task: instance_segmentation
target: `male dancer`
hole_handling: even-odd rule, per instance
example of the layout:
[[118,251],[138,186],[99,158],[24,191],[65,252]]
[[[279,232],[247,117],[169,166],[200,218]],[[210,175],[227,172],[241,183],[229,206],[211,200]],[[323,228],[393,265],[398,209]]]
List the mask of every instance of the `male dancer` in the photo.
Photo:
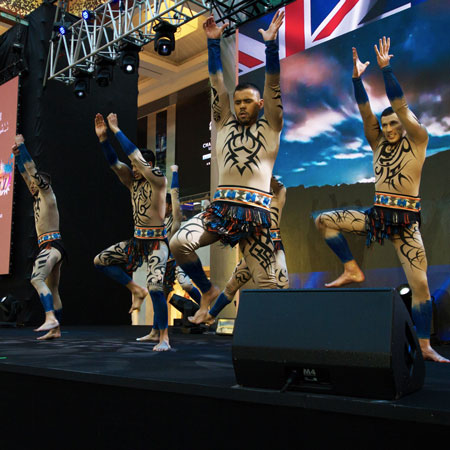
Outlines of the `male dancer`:
[[[280,66],[276,38],[285,14],[278,10],[267,30],[259,30],[266,44],[266,73],[263,100],[256,86],[248,84],[237,86],[234,92],[234,115],[231,111],[228,92],[225,87],[220,56],[220,39],[224,29],[228,24],[218,27],[211,15],[203,25],[208,41],[209,72],[212,89],[212,113],[217,132],[216,148],[219,176],[219,185],[212,204],[203,212],[193,217],[171,239],[170,246],[177,262],[202,291],[201,306],[191,321],[198,324],[208,320],[208,308],[221,291],[207,279],[195,250],[202,246],[209,245],[219,240],[224,244],[234,246],[238,243],[258,288],[276,288],[274,247],[270,235],[270,180],[279,145],[280,134],[283,126],[280,86]],[[264,105],[264,115],[258,119],[259,112]]]
[[45,312],[45,322],[34,331],[49,331],[45,335],[38,337],[37,340],[47,340],[61,337],[60,324],[62,313],[62,305],[59,293],[60,269],[66,253],[62,242],[59,230],[59,214],[55,195],[51,186],[51,177],[46,173],[37,171],[36,166],[26,148],[23,136],[19,134],[15,136],[15,144],[13,148],[18,169],[33,196],[35,225],[38,238],[39,252],[34,262],[31,282],[39,296]]
[[[273,195],[270,208],[271,220],[271,225],[270,232],[275,249],[276,269],[276,280],[278,289],[287,289],[289,286],[289,280],[285,254],[280,232],[280,227],[282,211],[286,200],[286,187],[272,175],[271,184],[271,188]],[[243,287],[252,277],[251,273],[243,257],[235,268],[232,275],[227,283],[225,288],[218,297],[214,305],[209,311],[206,317],[206,322],[209,324],[213,322],[217,316],[233,299],[237,291]]]
[[365,213],[357,210],[330,211],[320,214],[316,219],[316,225],[324,237],[327,243],[344,264],[344,273],[326,287],[337,287],[353,282],[360,282],[364,280],[364,275],[353,257],[341,231],[366,234],[368,246],[375,241],[382,243],[385,238],[389,239],[393,244],[412,291],[412,314],[423,355],[425,359],[441,362],[449,362],[430,347],[430,335],[432,308],[427,278],[427,261],[424,247],[419,229],[420,223],[420,206],[419,189],[423,164],[425,160],[428,135],[426,130],[409,108],[401,88],[390,66],[390,60],[393,55],[389,54],[390,40],[383,37],[375,48],[378,64],[382,71],[387,95],[392,106],[381,113],[381,130],[377,119],[371,109],[369,100],[360,77],[370,62],[363,63],[359,60],[356,49],[353,47],[353,81],[356,100],[363,120],[365,135],[374,153],[373,160],[375,178],[375,205]]
[[[167,239],[170,240],[173,235],[178,231],[181,225],[182,217],[182,213],[179,198],[179,177],[177,165],[171,165],[172,179],[170,194],[166,196],[166,209],[164,222],[167,234]],[[192,283],[189,277],[177,266],[173,255],[169,253],[164,277],[163,290],[164,294],[167,300],[176,280],[185,291],[198,303],[200,303],[201,295],[199,291]],[[154,324],[150,333],[135,340],[139,341],[154,341],[159,339],[159,331]]]
[[[112,113],[107,116],[108,124],[130,160],[132,168],[119,161],[116,153],[107,138],[107,126],[101,114],[97,114],[95,118],[95,129],[105,156],[111,168],[115,172],[119,179],[130,191],[135,229],[133,238],[116,244],[104,250],[94,258],[95,267],[129,289],[132,294],[132,305],[130,311],[139,310],[149,290],[154,310],[154,323],[159,332],[159,343],[152,350],[157,351],[166,351],[170,349],[168,330],[168,317],[167,306],[163,291],[163,280],[168,253],[168,248],[164,224],[165,201],[167,180],[158,168],[154,167],[156,158],[151,150],[139,150],[124,134],[119,128],[116,114]],[[128,273],[132,272],[142,265],[145,260],[148,264],[147,281],[148,291],[135,283]],[[124,265],[126,270],[121,269],[120,265]]]

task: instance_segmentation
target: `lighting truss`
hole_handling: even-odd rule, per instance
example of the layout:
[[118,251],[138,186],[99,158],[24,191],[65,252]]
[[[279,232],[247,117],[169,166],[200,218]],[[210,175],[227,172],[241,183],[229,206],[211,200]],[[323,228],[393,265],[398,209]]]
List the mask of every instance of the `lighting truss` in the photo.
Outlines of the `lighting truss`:
[[[95,72],[95,56],[99,55],[114,60],[120,57],[121,46],[130,43],[141,47],[155,39],[156,32],[152,29],[162,20],[178,27],[212,10],[208,0],[111,0],[96,8],[92,13],[92,18],[88,20],[80,19],[70,25],[64,36],[55,32],[50,42],[45,81],[54,79],[69,84],[75,80],[73,70],[77,68],[89,72]],[[55,19],[55,24],[64,20],[65,10],[58,7]]]
[[224,36],[228,36],[232,34],[243,24],[249,21],[265,15],[265,14],[278,9],[295,0],[228,0],[224,1],[214,0],[211,3],[212,9],[217,23],[228,22],[229,26],[224,31]]

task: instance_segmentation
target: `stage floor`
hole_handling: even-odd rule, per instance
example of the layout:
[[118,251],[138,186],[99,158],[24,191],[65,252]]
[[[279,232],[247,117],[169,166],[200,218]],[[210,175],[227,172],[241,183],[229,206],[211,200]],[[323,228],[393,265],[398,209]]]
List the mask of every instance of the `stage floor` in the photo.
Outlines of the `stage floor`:
[[[450,425],[450,364],[441,364],[426,362],[426,375],[424,387],[419,391],[395,401],[376,400],[330,395],[295,392],[285,392],[238,388],[236,384],[231,356],[232,337],[208,333],[197,335],[176,333],[171,329],[171,351],[160,353],[151,351],[153,344],[135,341],[137,337],[145,335],[150,327],[136,326],[122,326],[110,327],[101,326],[97,327],[64,327],[61,338],[53,341],[36,341],[37,334],[30,328],[0,328],[0,372],[39,376],[72,381],[208,397],[226,400],[292,407],[321,411],[327,411],[361,416],[403,420],[445,426]],[[441,346],[438,351],[450,358],[450,346]]]

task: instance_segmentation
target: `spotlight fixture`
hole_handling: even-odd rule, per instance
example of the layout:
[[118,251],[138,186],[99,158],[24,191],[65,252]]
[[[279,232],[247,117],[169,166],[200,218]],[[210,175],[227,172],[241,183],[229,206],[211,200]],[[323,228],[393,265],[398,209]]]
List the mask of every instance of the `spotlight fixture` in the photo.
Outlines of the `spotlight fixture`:
[[97,84],[101,87],[107,87],[113,79],[113,68],[115,61],[109,58],[101,56],[97,56],[95,61],[96,63],[96,72],[95,77]]
[[128,74],[131,74],[135,73],[139,66],[139,58],[138,54],[142,48],[132,43],[123,43],[120,48],[120,66],[123,71]]
[[412,296],[412,292],[410,287],[409,284],[402,284],[397,287],[396,290],[402,299],[406,307],[411,314]]
[[169,56],[175,48],[175,39],[174,34],[177,29],[177,27],[165,21],[160,21],[153,29],[156,33],[154,41],[154,50],[160,55],[165,56]]
[[85,70],[76,68],[74,71],[74,75],[75,79],[73,91],[75,96],[80,99],[86,98],[86,97],[90,90],[90,82],[91,74]]
[[94,18],[95,16],[95,15],[94,11],[85,9],[87,10],[85,10],[82,11],[82,18],[86,21],[88,21]]
[[68,35],[70,34],[70,30],[69,28],[71,25],[71,23],[63,20],[61,21],[55,22],[53,26],[53,30],[59,33],[59,35],[63,36]]

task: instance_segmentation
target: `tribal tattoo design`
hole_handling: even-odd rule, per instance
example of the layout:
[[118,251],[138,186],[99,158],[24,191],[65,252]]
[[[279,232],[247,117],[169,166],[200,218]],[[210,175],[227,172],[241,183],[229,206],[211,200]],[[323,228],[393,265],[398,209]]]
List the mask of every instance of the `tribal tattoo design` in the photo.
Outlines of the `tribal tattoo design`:
[[35,279],[36,278],[41,274],[45,267],[47,263],[51,250],[46,248],[41,251],[36,258],[34,262],[33,271],[31,276],[31,280]]
[[216,122],[220,122],[221,118],[221,114],[222,112],[220,104],[220,100],[218,92],[215,88],[211,86],[211,95],[212,99],[211,104],[213,119]]
[[272,206],[270,210],[271,224],[271,228],[278,228],[279,226],[280,210],[278,207],[274,207]]
[[378,156],[374,164],[374,171],[376,179],[375,184],[380,183],[388,184],[392,188],[398,190],[405,182],[412,183],[413,181],[412,177],[403,173],[406,167],[409,163],[411,159],[410,156],[416,157],[413,151],[410,143],[407,137],[403,137],[397,144],[391,144],[384,140],[379,146],[377,150]]
[[333,211],[330,211],[320,214],[319,219],[320,223],[327,227],[354,233],[358,235],[365,235],[365,214],[359,211],[355,210],[337,210]]
[[418,225],[417,222],[411,226],[404,228],[401,235],[392,239],[399,246],[399,250],[402,256],[404,256],[409,263],[411,268],[419,270],[426,270],[426,255]]
[[152,191],[151,186],[149,182],[145,180],[134,180],[132,187],[132,195],[133,217],[134,224],[138,225],[145,225],[146,223],[145,219],[150,219],[148,212],[151,206],[151,197]]
[[103,250],[98,256],[98,258],[103,266],[107,266],[124,264],[127,260],[128,257],[125,251],[128,241],[124,241],[113,245],[107,249]]
[[260,235],[254,235],[251,240],[246,239],[246,243],[250,244],[249,250],[249,254],[256,259],[259,265],[267,272],[270,267],[275,265],[274,249],[273,244],[271,238],[269,229],[262,229]]
[[262,118],[257,121],[254,127],[243,127],[235,118],[227,123],[229,130],[222,153],[226,153],[225,162],[225,167],[228,163],[231,169],[236,168],[242,177],[246,169],[253,173],[253,169],[258,169],[260,161],[258,154],[262,151],[266,151],[266,140],[262,132],[269,126],[267,120]]
[[162,290],[163,286],[163,282],[166,268],[166,258],[161,255],[155,254],[158,251],[154,251],[154,252],[148,259],[148,267],[146,280],[148,285],[146,286],[156,288]]
[[33,205],[34,213],[35,223],[38,224],[40,217],[40,204],[42,199],[41,198],[39,194],[33,197],[34,203],[33,201]]

